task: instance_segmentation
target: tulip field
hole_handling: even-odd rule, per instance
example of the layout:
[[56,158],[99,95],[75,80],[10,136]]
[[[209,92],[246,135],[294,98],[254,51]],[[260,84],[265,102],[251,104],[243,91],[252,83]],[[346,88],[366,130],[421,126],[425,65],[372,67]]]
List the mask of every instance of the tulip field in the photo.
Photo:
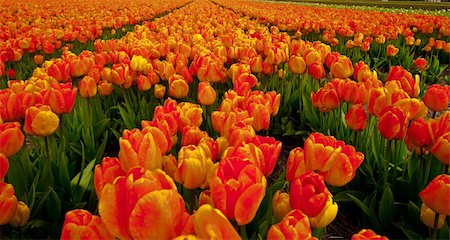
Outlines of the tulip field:
[[410,10],[293,3],[276,1],[176,0],[147,1],[141,0],[0,0],[0,239],[343,239],[450,239],[450,104],[450,13],[445,10]]

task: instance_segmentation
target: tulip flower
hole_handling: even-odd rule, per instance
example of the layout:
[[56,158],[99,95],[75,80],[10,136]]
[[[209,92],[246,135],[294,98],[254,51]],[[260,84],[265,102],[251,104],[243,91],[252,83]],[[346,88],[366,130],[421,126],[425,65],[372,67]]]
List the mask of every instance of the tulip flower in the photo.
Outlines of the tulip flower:
[[357,233],[352,236],[351,240],[372,240],[370,239],[377,240],[388,240],[388,238],[387,237],[376,234],[373,230],[367,229],[362,229],[361,231]]
[[192,145],[187,146],[183,146],[180,151],[178,157],[178,163],[177,170],[174,174],[174,179],[188,189],[204,188],[206,185],[206,178],[210,170],[213,165],[211,158],[207,158],[202,148]]
[[297,178],[304,172],[308,169],[305,163],[304,155],[304,151],[302,148],[298,147],[290,151],[287,162],[286,173],[286,179],[290,182],[294,181]]
[[72,84],[62,84],[56,86],[58,87],[53,87],[46,91],[42,94],[43,98],[42,103],[46,105],[49,105],[52,111],[57,114],[62,114],[71,112],[75,103],[77,92],[77,88],[72,88]]
[[396,106],[387,106],[381,111],[380,116],[378,120],[378,128],[382,136],[387,139],[390,140],[394,139],[401,140],[403,139],[406,133],[408,122],[407,115],[403,112],[401,108]]
[[97,194],[97,198],[100,199],[103,188],[107,183],[113,183],[113,182],[117,177],[126,175],[125,174],[125,172],[121,168],[119,160],[116,158],[104,157],[101,164],[97,164],[95,167],[94,176],[94,186]]
[[300,210],[306,214],[310,218],[317,216],[321,213],[326,204],[330,194],[324,183],[323,177],[316,173],[308,170],[302,174],[291,183],[290,188],[290,203],[292,208]]
[[417,58],[417,59],[413,61],[413,63],[416,68],[421,70],[422,71],[426,71],[427,67],[427,60],[421,57]]
[[447,86],[443,86],[438,84],[435,84],[428,86],[427,91],[426,91],[424,96],[423,101],[427,107],[433,111],[437,112],[442,111],[447,109],[450,100],[449,87]]
[[428,110],[424,103],[420,100],[415,98],[407,98],[403,99],[400,99],[392,105],[400,107],[402,110],[408,117],[407,116],[408,121],[413,120],[411,119],[421,118],[425,117],[428,112]]
[[437,176],[429,183],[427,187],[420,192],[419,195],[424,204],[425,204],[431,209],[435,212],[441,214],[446,215],[450,215],[450,176],[446,174],[442,174]]
[[330,55],[329,53],[325,59],[325,65],[330,69],[332,64],[337,61],[338,61],[338,58],[342,55],[338,52],[331,52]]
[[337,141],[336,145],[341,147],[342,149],[341,153],[340,153],[334,163],[328,171],[321,173],[324,177],[326,183],[333,186],[338,186],[340,187],[345,185],[351,181],[354,177],[358,168],[362,163],[364,159],[364,154],[360,152],[356,152],[355,148],[353,146],[347,145],[341,141]]
[[394,46],[395,45],[389,44],[386,50],[386,52],[387,56],[392,57],[396,56],[398,54],[399,50],[399,49]]
[[306,72],[306,65],[305,61],[302,56],[292,55],[288,63],[289,70],[294,74],[296,74],[300,75]]
[[112,83],[109,83],[105,81],[101,81],[98,83],[97,90],[100,96],[107,96],[111,95],[113,90],[113,86]]
[[311,227],[315,228],[317,229],[326,227],[328,225],[336,218],[338,210],[338,206],[336,202],[334,202],[331,195],[330,194],[326,204],[326,205],[320,213],[315,217],[309,219]]
[[216,100],[217,95],[215,90],[211,85],[209,82],[200,82],[198,86],[198,101],[201,105],[208,106],[212,105]]
[[348,127],[354,131],[361,131],[365,129],[367,121],[368,116],[364,109],[362,104],[353,104],[348,111],[345,116],[346,123]]
[[163,98],[166,92],[166,87],[164,85],[156,84],[154,87],[154,94],[156,98],[161,99]]
[[77,209],[69,211],[65,215],[65,220],[63,226],[61,235],[61,239],[74,239],[78,238],[85,239],[113,239],[114,237],[109,233],[101,219],[97,216],[93,215],[89,212],[85,210],[81,209]]
[[320,109],[318,110],[321,112],[328,112],[331,110],[336,109],[339,105],[340,103],[338,95],[335,89],[331,88],[320,88],[317,92],[317,93],[312,92],[311,94],[311,98],[313,106]]
[[22,227],[28,222],[30,215],[30,211],[29,207],[24,203],[25,202],[19,201],[17,205],[17,208],[15,213],[13,217],[10,221],[9,224],[14,227],[16,228],[18,227]]
[[308,70],[308,74],[314,78],[319,80],[325,77],[326,73],[324,68],[322,64],[320,63],[315,62],[310,66],[309,66]]
[[158,169],[162,168],[162,156],[161,151],[155,137],[151,132],[145,133],[145,134],[137,129],[131,130],[125,130],[122,135],[119,141],[120,150],[118,155],[121,167],[124,171],[128,171],[132,168],[139,166],[143,167],[148,170]]
[[444,164],[450,165],[450,150],[449,152],[450,146],[450,134],[448,131],[447,133],[443,135],[437,139],[432,147],[431,146],[430,152],[440,161]]
[[[424,223],[427,227],[431,228],[435,228],[434,224],[436,213],[427,206],[426,204],[422,203],[420,211],[420,218],[423,224]],[[446,216],[444,215],[439,214],[438,221],[436,228],[439,229],[443,227],[445,222]]]
[[400,66],[395,66],[390,69],[390,70],[386,79],[386,83],[390,81],[399,81],[402,89],[411,97],[416,97],[419,95],[420,91],[419,83],[420,79],[418,75],[414,76],[413,78],[412,74]]
[[261,56],[262,55],[258,55],[250,60],[250,65],[252,73],[261,73],[263,70],[263,60]]
[[14,194],[14,190],[13,186],[2,181],[0,181],[0,225],[3,225],[9,223],[12,218],[14,217],[18,204],[17,198]]
[[80,95],[84,98],[90,98],[94,97],[97,93],[97,85],[94,79],[95,78],[93,78],[89,76],[85,76],[83,79],[82,78],[78,84],[78,87]]
[[169,79],[169,96],[173,97],[178,99],[186,97],[189,91],[189,86],[182,76],[177,74],[173,74]]
[[276,141],[275,138],[271,137],[256,136],[252,138],[252,143],[256,145],[262,151],[264,158],[264,159],[261,163],[261,169],[262,173],[266,176],[269,176],[272,172],[274,168],[280,154],[282,146],[282,144],[280,141]]
[[275,222],[280,222],[292,209],[289,200],[290,198],[288,193],[282,192],[279,190],[277,190],[274,195],[272,199],[272,211],[274,215],[275,219]]
[[24,127],[24,131],[30,134],[45,137],[50,135],[54,133],[58,129],[60,120],[56,114],[52,112],[50,107],[47,105],[37,105],[31,107],[26,110],[26,113]]
[[4,123],[0,124],[0,153],[4,154],[7,157],[9,157],[16,154],[21,148],[25,139],[24,135],[20,129],[20,124],[17,122],[6,122],[8,123]]
[[184,202],[181,196],[177,192],[175,184],[172,179],[161,170],[148,171],[141,168],[135,168],[128,171],[127,175],[119,177],[111,184],[106,184],[103,189],[101,198],[98,207],[100,216],[107,229],[113,236],[123,239],[137,238],[142,239],[163,239],[172,238],[181,234],[183,227],[189,216],[186,211]]
[[354,71],[353,65],[351,61],[348,57],[344,56],[339,56],[337,60],[337,61],[331,64],[330,71],[334,77],[339,78],[347,78],[353,75]]
[[143,75],[139,75],[136,82],[137,82],[138,89],[141,91],[146,91],[150,89],[152,85],[152,83],[150,79],[147,76]]
[[202,115],[203,111],[200,105],[188,102],[183,102],[177,105],[177,110],[179,111],[180,115],[180,121],[178,125],[178,130],[181,131],[187,126],[195,126],[199,127],[202,123],[203,119]]
[[[248,159],[244,159],[237,157],[233,157],[229,158],[224,158],[211,169],[211,174],[208,181],[211,191],[211,196],[215,207],[222,211],[227,218],[231,220],[235,220],[239,225],[244,225],[249,223],[255,216],[261,202],[264,196],[267,184],[266,179],[262,174],[258,167],[252,163]],[[236,185],[237,181],[240,183]]]
[[194,220],[194,227],[196,235],[199,239],[210,239],[214,238],[221,239],[241,239],[241,238],[233,226],[220,210],[213,208],[210,204],[205,204],[200,206],[200,207],[197,211],[193,216]]
[[305,215],[302,211],[294,209],[289,214],[284,217],[282,221],[277,224],[271,226],[268,232],[267,237],[268,240],[283,239],[313,239],[310,227],[310,223],[307,215]]
[[35,54],[37,55],[34,55],[33,59],[35,64],[38,65],[42,64],[44,61],[44,56],[40,54]]
[[326,136],[320,133],[313,133],[305,140],[304,147],[305,164],[308,170],[317,170],[323,172],[328,171],[332,167],[339,156],[341,154],[342,148],[341,146],[336,146],[336,139],[331,136]]
[[413,145],[414,146],[419,148],[424,146],[431,147],[433,143],[433,138],[431,130],[430,132],[431,127],[431,123],[426,120],[422,118],[418,118],[413,120],[408,128],[406,138],[406,142]]

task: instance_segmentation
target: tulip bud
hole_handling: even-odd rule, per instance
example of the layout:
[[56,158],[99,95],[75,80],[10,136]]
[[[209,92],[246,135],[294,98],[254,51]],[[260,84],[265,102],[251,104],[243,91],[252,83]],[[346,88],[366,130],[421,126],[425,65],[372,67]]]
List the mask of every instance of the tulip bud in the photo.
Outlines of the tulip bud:
[[422,71],[426,71],[427,65],[427,60],[421,57],[417,58],[417,59],[413,61],[414,66]]
[[300,75],[306,72],[306,64],[304,59],[300,56],[293,55],[290,59],[288,63],[289,69],[293,74],[297,74]]
[[394,46],[395,45],[389,44],[386,50],[386,52],[387,56],[392,57],[396,56],[398,54],[399,50],[399,49]]
[[198,102],[203,105],[207,106],[211,105],[215,102],[216,98],[216,94],[217,96],[215,89],[211,86],[209,82],[200,82],[198,88]]
[[289,202],[289,194],[284,192],[282,192],[279,190],[277,190],[274,195],[272,201],[272,207],[273,213],[275,217],[275,222],[280,222],[292,209]]
[[[426,204],[422,203],[420,213],[420,218],[423,223],[428,227],[430,228],[434,228],[435,227],[434,225],[435,217],[436,213],[427,206]],[[446,216],[444,215],[439,214],[439,217],[437,227],[436,225],[437,229],[438,229],[442,228],[445,222],[445,220]]]
[[21,148],[25,139],[24,135],[20,129],[20,124],[17,122],[8,122],[0,124],[0,153],[4,154],[7,157],[9,157],[16,154]]
[[308,70],[308,74],[314,78],[315,79],[323,79],[321,78],[325,77],[325,70],[322,64],[321,63],[317,63],[315,62],[310,66]]
[[9,223],[12,218],[14,217],[18,204],[17,198],[14,194],[14,189],[12,185],[1,181],[0,182],[0,225],[3,225]]
[[169,96],[180,99],[186,97],[189,91],[189,86],[182,76],[177,74],[173,74],[169,79]]
[[166,88],[165,86],[160,84],[156,84],[154,87],[154,94],[156,98],[160,99],[164,98],[166,92]]
[[17,205],[17,208],[14,216],[9,223],[12,226],[16,228],[18,227],[22,227],[27,223],[30,216],[30,211],[29,207],[24,203],[25,202],[19,201]]
[[355,104],[350,107],[350,108],[345,116],[346,122],[348,127],[354,131],[361,131],[365,129],[368,116],[364,109],[362,104]]
[[448,85],[447,88],[441,85],[437,84],[433,84],[433,85],[428,86],[427,90],[423,99],[423,101],[428,108],[435,112],[442,111],[447,109],[449,103],[450,97],[448,93]]
[[99,95],[102,96],[107,96],[111,95],[113,90],[113,87],[112,83],[109,83],[105,81],[100,81],[97,87]]
[[437,176],[430,182],[426,188],[419,193],[419,195],[424,204],[425,204],[432,210],[440,214],[446,215],[450,215],[450,176],[446,174],[442,174]]
[[83,79],[82,78],[78,84],[78,87],[80,94],[83,98],[90,98],[94,97],[97,93],[97,85],[94,79],[95,78],[93,78],[89,76],[85,76]]
[[347,78],[353,75],[354,71],[353,65],[351,61],[348,57],[344,56],[339,56],[337,60],[337,61],[331,64],[330,71],[333,75],[334,77],[339,78]]
[[0,153],[0,181],[3,181],[4,177],[5,177],[7,172],[8,172],[9,165],[9,161],[7,157],[2,153]]
[[362,230],[356,234],[353,235],[351,239],[352,240],[368,240],[372,239],[375,240],[388,240],[388,238],[384,236],[379,235],[372,230],[368,229],[364,229]]

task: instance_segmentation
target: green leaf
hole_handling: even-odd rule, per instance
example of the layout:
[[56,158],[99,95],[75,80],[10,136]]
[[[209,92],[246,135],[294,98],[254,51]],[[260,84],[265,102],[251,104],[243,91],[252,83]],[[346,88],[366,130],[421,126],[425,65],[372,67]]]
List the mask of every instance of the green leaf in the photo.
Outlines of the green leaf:
[[122,118],[126,128],[128,129],[132,129],[136,127],[135,122],[134,124],[134,119],[130,116],[125,108],[119,105],[118,107],[119,111],[120,116],[121,114],[121,118]]
[[379,217],[381,224],[385,227],[390,223],[395,213],[395,211],[394,198],[391,190],[390,189],[389,185],[387,185],[382,195],[380,204],[379,213]]
[[81,172],[76,175],[71,181],[72,188],[74,188],[73,191],[73,196],[74,202],[80,202],[82,198],[93,176],[93,170],[95,163],[96,159],[92,159],[89,163],[84,169],[82,172],[81,180],[80,178],[80,174]]
[[376,231],[381,229],[380,223],[378,222],[377,217],[377,216],[374,210],[369,208],[367,205],[354,196],[350,194],[348,194],[349,198],[359,207],[368,218],[371,223]]
[[15,194],[19,199],[21,199],[28,189],[27,187],[27,183],[26,178],[23,177],[24,173],[20,164],[18,161],[12,160],[14,161],[9,161],[9,169],[7,175],[7,182],[13,185],[14,186]]
[[408,209],[409,217],[410,221],[417,223],[420,223],[420,208],[415,204],[411,201],[409,201],[408,205]]
[[336,202],[340,203],[347,202],[352,202],[352,200],[348,195],[350,194],[359,198],[363,198],[365,195],[365,193],[355,190],[347,190],[338,193],[333,196],[333,200]]
[[48,215],[51,220],[56,221],[61,215],[61,202],[59,198],[57,193],[55,192],[53,188],[50,187],[49,197],[48,198],[46,202],[46,206]]
[[94,138],[97,139],[107,130],[109,126],[110,120],[109,118],[105,119],[104,119],[98,122],[93,126],[94,132]]
[[408,224],[404,222],[393,222],[393,225],[400,229],[406,235],[408,239],[423,239],[421,235],[420,234],[415,232],[413,227]]
[[96,155],[95,159],[96,158],[99,162],[100,161],[103,159],[104,152],[108,141],[108,132],[104,132],[103,136],[103,140],[101,144],[98,148]]

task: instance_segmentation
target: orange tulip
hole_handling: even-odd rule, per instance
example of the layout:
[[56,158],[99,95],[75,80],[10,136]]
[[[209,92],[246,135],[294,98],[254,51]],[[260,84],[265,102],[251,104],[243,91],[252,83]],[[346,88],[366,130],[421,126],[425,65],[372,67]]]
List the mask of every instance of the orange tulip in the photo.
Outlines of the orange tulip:
[[261,161],[261,169],[262,173],[266,176],[268,176],[272,173],[279,156],[281,151],[282,145],[283,144],[279,141],[275,140],[275,138],[271,137],[266,137],[256,135],[258,136],[253,137],[252,141],[250,141],[261,150],[263,154],[263,161]]
[[338,206],[336,202],[334,202],[331,195],[330,195],[327,201],[326,205],[321,212],[315,217],[309,219],[311,227],[318,229],[326,227],[328,225],[336,218],[338,210]]
[[413,77],[412,74],[400,66],[395,66],[390,69],[390,70],[386,79],[386,83],[390,81],[399,81],[400,83],[401,88],[411,97],[416,97],[419,95],[420,91],[419,82],[420,80],[418,76]]
[[24,127],[24,131],[30,134],[45,137],[50,135],[54,133],[58,129],[60,120],[56,114],[52,112],[50,107],[47,105],[38,105],[30,107],[26,110],[26,112]]
[[77,93],[77,88],[72,88],[72,84],[63,84],[54,86],[48,90],[44,90],[44,93],[42,93],[43,98],[42,103],[46,105],[49,105],[52,111],[57,114],[70,113],[73,108],[75,101]]
[[187,126],[195,126],[199,127],[202,123],[203,119],[202,115],[203,111],[200,105],[188,102],[183,102],[177,105],[177,110],[179,111],[180,115],[180,121],[178,125],[178,130],[181,131]]
[[387,56],[392,57],[396,56],[398,54],[399,50],[399,49],[394,46],[395,45],[389,44],[386,50],[386,52]]
[[6,122],[8,123],[4,123],[0,124],[0,153],[4,154],[7,157],[9,157],[16,154],[21,148],[23,144],[25,138],[21,130],[20,129],[20,124],[17,122]]
[[339,52],[332,52],[326,56],[325,61],[325,65],[330,69],[332,64],[336,62],[341,55]]
[[116,158],[104,157],[101,164],[97,164],[95,168],[94,175],[94,184],[97,195],[97,198],[100,199],[102,191],[105,185],[109,183],[113,183],[113,182],[117,177],[126,175],[125,174],[125,172],[121,168],[119,160]]
[[426,71],[427,67],[427,60],[421,57],[417,58],[417,59],[413,61],[413,63],[416,68],[421,70],[422,71]]
[[233,226],[220,210],[214,208],[208,204],[201,205],[201,206],[193,216],[194,220],[194,227],[196,235],[200,239],[211,239],[215,238],[220,239],[241,239],[241,238]]
[[34,55],[33,59],[35,64],[38,65],[42,64],[44,61],[44,56],[40,54],[35,54],[37,55]]
[[450,133],[448,132],[447,132],[436,140],[433,146],[431,147],[430,152],[440,161],[445,164],[449,165],[450,163],[450,150],[449,152],[450,146]]
[[333,77],[340,78],[347,78],[353,75],[354,71],[353,65],[351,61],[348,57],[344,56],[339,56],[337,60],[337,61],[331,64],[330,71],[332,73]]
[[447,86],[443,86],[438,84],[435,84],[428,86],[427,91],[426,91],[424,96],[423,101],[428,108],[436,112],[445,110],[449,107],[448,106],[450,100],[449,87]]
[[2,181],[0,181],[0,225],[3,225],[9,223],[10,221],[14,216],[17,208],[18,202],[16,197],[14,194],[14,190],[13,186]]
[[17,205],[17,208],[15,213],[13,217],[10,221],[9,224],[14,227],[16,228],[18,227],[22,227],[28,222],[30,215],[30,211],[29,207],[24,203],[25,202],[19,201]]
[[330,194],[324,183],[323,177],[316,173],[309,170],[302,174],[292,182],[290,186],[290,203],[292,208],[300,210],[306,214],[310,218],[317,216],[323,209],[325,207]]
[[2,153],[0,153],[0,182],[4,180],[4,178],[6,175],[8,171],[9,165],[9,161],[7,157]]
[[211,85],[209,82],[200,82],[198,86],[198,102],[202,105],[208,106],[213,104],[216,100],[217,95],[215,90]]
[[419,148],[423,146],[431,147],[433,143],[433,138],[431,130],[430,132],[431,126],[430,122],[422,118],[418,118],[420,119],[414,119],[411,123],[407,130],[407,133],[405,142],[406,142],[415,147]]
[[184,146],[191,145],[195,145],[197,146],[201,140],[202,139],[209,136],[207,132],[200,129],[199,127],[191,125],[192,126],[187,126],[183,128],[182,134],[181,145]]
[[163,98],[166,92],[166,87],[164,85],[156,84],[154,87],[154,94],[156,98],[161,99]]
[[250,60],[250,64],[251,70],[253,73],[261,73],[263,70],[263,60],[261,56],[262,55],[258,55]]
[[320,88],[317,92],[317,93],[312,92],[311,94],[311,98],[313,106],[320,109],[318,110],[321,112],[328,112],[331,110],[338,108],[338,107],[340,103],[338,95],[335,89],[333,88]]
[[255,216],[261,202],[264,197],[265,191],[267,184],[266,179],[262,174],[257,166],[251,163],[248,159],[244,159],[237,157],[231,157],[229,158],[224,158],[211,169],[211,174],[208,181],[211,191],[211,196],[215,207],[222,211],[227,218],[231,220],[235,220],[239,225],[244,225],[249,223]]
[[126,172],[135,167],[139,166],[143,167],[148,170],[161,169],[162,167],[162,156],[161,151],[159,147],[153,134],[149,132],[145,134],[136,128],[131,130],[124,130],[122,136],[119,140],[119,144],[120,148],[118,155],[121,167]]
[[[434,211],[429,208],[426,204],[422,203],[420,213],[420,218],[423,223],[428,227],[430,228],[434,228],[434,222],[436,214]],[[437,229],[441,229],[444,225],[446,217],[445,215],[439,214],[438,221],[438,223],[436,227]]]
[[340,187],[345,185],[351,181],[354,177],[358,168],[362,163],[364,159],[364,154],[360,152],[356,152],[355,148],[349,145],[345,145],[345,143],[341,141],[337,141],[336,145],[342,148],[341,152],[338,156],[334,163],[328,171],[321,173],[324,177],[326,183],[332,186],[336,186]]
[[109,233],[101,219],[97,216],[93,215],[89,212],[85,210],[81,209],[76,209],[70,211],[65,214],[65,219],[61,235],[61,239],[86,239],[84,240],[93,239],[114,239],[114,237]]
[[275,222],[280,222],[292,209],[290,205],[289,198],[289,194],[284,192],[282,192],[279,190],[277,190],[274,195],[272,201],[272,210],[275,218]]
[[450,215],[450,176],[446,174],[442,174],[437,176],[429,183],[427,187],[420,192],[419,195],[424,204],[425,204],[431,209],[435,212],[441,214],[446,215]]
[[198,205],[201,206],[205,204],[207,204],[213,206],[213,202],[211,196],[211,191],[209,190],[205,190],[201,192],[199,196],[199,201]]
[[308,70],[308,74],[314,78],[315,79],[319,79],[319,80],[325,77],[326,73],[324,68],[322,64],[314,62],[311,66],[309,66]]
[[107,96],[111,95],[113,91],[113,87],[112,83],[109,83],[105,81],[101,81],[98,83],[97,90],[100,96]]
[[146,91],[150,89],[152,85],[152,83],[150,79],[147,76],[143,75],[139,75],[136,81],[137,83],[138,89],[141,91]]
[[181,234],[183,227],[189,216],[186,211],[184,202],[182,198],[178,193],[175,184],[172,179],[161,170],[149,171],[142,168],[134,168],[129,171],[126,176],[119,177],[111,184],[105,184],[98,207],[101,218],[109,232],[114,236],[121,239],[128,239],[132,238],[145,239],[165,239],[172,238]]
[[306,65],[305,61],[302,56],[292,55],[288,63],[289,70],[294,74],[296,74],[300,75],[306,72]]
[[178,99],[186,97],[189,91],[189,86],[185,80],[182,76],[177,74],[173,74],[169,79],[169,96],[173,97]]
[[354,131],[361,131],[365,129],[367,121],[368,116],[367,115],[362,104],[353,104],[348,111],[345,116],[346,123],[348,127]]
[[94,97],[97,93],[97,85],[94,79],[95,78],[93,78],[89,76],[85,76],[83,79],[82,78],[78,84],[78,87],[80,95],[84,98],[90,98]]
[[396,106],[387,106],[381,111],[380,116],[378,120],[378,128],[380,132],[383,137],[389,140],[393,139],[402,140],[404,137],[407,129],[408,121],[407,115],[403,112],[401,108]]
[[174,174],[174,179],[188,189],[205,188],[206,186],[206,178],[210,170],[213,165],[211,158],[207,158],[205,153],[202,148],[192,145],[187,146],[183,146],[180,150],[178,157],[178,165],[177,170]]
[[298,147],[290,151],[287,162],[286,173],[286,179],[290,182],[294,181],[297,178],[304,172],[309,169],[306,166],[304,156],[304,151],[302,148]]
[[408,122],[409,121],[413,119],[425,117],[428,112],[428,110],[423,101],[420,100],[415,98],[407,98],[403,99],[400,99],[392,105],[400,107],[407,117]]
[[341,154],[342,148],[341,146],[336,146],[336,139],[331,136],[326,136],[320,133],[313,133],[305,140],[304,147],[305,164],[308,170],[317,170],[323,172],[328,171],[332,167],[339,156]]
[[284,239],[317,239],[312,236],[309,219],[307,215],[305,215],[302,211],[295,209],[283,218],[283,220],[279,223],[271,226],[267,235],[267,240]]
[[376,234],[373,230],[367,229],[362,229],[361,231],[357,233],[352,236],[351,240],[388,240],[388,238],[387,237]]

